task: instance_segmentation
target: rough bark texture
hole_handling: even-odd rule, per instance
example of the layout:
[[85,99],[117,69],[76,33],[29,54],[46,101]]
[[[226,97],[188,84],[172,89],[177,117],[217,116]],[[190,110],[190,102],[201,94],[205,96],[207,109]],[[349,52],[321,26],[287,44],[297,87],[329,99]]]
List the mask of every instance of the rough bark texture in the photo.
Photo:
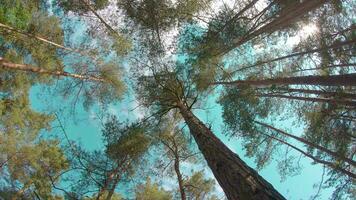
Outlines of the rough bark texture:
[[281,85],[310,85],[333,86],[356,86],[356,73],[352,73],[350,74],[339,75],[321,76],[308,76],[288,77],[276,78],[272,79],[256,80],[239,80],[227,82],[215,82],[212,84],[216,85],[218,84],[229,85],[238,85],[245,84],[255,86]]
[[280,200],[285,199],[273,186],[261,177],[255,170],[251,168],[234,153],[219,140],[183,103],[178,103],[178,105],[180,112],[188,126],[200,150],[204,156],[210,168],[229,200]]

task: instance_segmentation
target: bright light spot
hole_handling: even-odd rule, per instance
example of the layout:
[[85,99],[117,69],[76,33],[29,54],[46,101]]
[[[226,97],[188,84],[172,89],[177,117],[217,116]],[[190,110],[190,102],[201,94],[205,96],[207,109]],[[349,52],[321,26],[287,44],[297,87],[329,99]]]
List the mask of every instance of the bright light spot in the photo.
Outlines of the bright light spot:
[[301,41],[318,32],[318,28],[315,24],[311,23],[310,24],[306,24],[301,26],[301,28],[296,35],[289,38],[288,39],[286,44],[291,47],[296,45]]
[[309,24],[305,25],[304,25],[299,33],[300,37],[303,39],[308,37],[309,36],[314,34],[318,32],[318,29],[316,25],[312,23]]

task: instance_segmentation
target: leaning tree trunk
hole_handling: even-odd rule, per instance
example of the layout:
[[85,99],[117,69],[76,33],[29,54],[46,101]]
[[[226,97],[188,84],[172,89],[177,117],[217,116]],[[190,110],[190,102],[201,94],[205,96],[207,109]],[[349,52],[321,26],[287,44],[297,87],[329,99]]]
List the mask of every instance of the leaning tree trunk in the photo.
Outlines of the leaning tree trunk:
[[189,110],[188,107],[179,101],[178,106],[181,114],[188,126],[199,148],[206,160],[215,177],[224,191],[228,200],[280,200],[285,199],[276,189],[256,172],[255,170],[251,168],[226,146]]
[[225,81],[215,82],[211,83],[214,85],[243,85],[243,84],[255,86],[259,86],[280,85],[310,85],[333,86],[356,86],[356,73],[352,73],[350,74],[337,75],[323,76],[307,76],[287,77],[275,78],[271,79],[255,80],[238,80],[226,82]]

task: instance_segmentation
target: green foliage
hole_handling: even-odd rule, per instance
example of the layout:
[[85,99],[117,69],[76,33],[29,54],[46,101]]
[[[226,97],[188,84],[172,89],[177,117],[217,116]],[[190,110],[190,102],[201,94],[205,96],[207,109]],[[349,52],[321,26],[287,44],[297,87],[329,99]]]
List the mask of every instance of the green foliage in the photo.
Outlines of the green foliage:
[[157,183],[151,183],[151,182],[150,178],[147,178],[146,183],[142,184],[143,185],[138,185],[136,189],[135,194],[137,200],[154,200],[152,199],[159,200],[172,200],[172,194],[169,192],[160,187]]
[[188,199],[197,200],[203,200],[207,199],[212,200],[217,198],[216,196],[211,194],[213,192],[215,184],[215,180],[213,179],[205,179],[203,171],[199,171],[194,173],[193,174],[193,175],[186,180],[184,184],[186,189],[187,197]]
[[254,120],[266,118],[270,110],[270,103],[269,99],[264,100],[264,101],[256,96],[256,91],[252,88],[246,85],[243,85],[238,87],[226,87],[224,92],[222,96],[218,102],[222,105],[223,109],[223,115],[224,122],[230,130],[232,135],[243,135],[253,131],[254,127]]
[[119,161],[123,160],[125,161],[129,159],[133,162],[138,161],[142,157],[144,153],[146,153],[150,145],[151,141],[145,133],[145,128],[139,125],[140,124],[135,124],[127,126],[123,126],[119,122],[115,116],[112,116],[108,122],[106,123],[103,131],[103,135],[105,139],[106,147],[106,152],[109,157],[114,160]]
[[141,25],[143,28],[152,30],[158,33],[160,29],[161,30],[166,31],[170,28],[174,26],[176,22],[182,22],[191,20],[193,15],[201,10],[204,6],[211,1],[183,0],[179,0],[174,5],[171,1],[165,0],[145,0],[141,1],[133,0],[125,0],[118,3],[118,4],[125,12],[126,16],[132,20],[137,24]]
[[89,9],[85,2],[87,2],[88,5],[95,10],[99,10],[104,8],[108,6],[109,0],[67,0],[59,0],[58,3],[58,5],[64,9],[64,11],[69,12],[69,11],[76,12],[86,12],[90,11],[90,7]]

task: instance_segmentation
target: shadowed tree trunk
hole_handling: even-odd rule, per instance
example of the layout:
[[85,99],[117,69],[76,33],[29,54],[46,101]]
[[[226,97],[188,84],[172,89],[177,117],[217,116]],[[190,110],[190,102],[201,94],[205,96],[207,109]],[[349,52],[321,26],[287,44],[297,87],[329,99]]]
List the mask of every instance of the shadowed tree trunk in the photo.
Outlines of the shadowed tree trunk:
[[177,106],[181,114],[188,126],[200,150],[204,156],[210,168],[229,200],[280,200],[285,199],[276,189],[256,172],[255,170],[251,168],[226,146],[188,109],[188,107],[181,102],[177,102]]
[[323,76],[307,76],[287,77],[275,78],[271,79],[257,80],[238,80],[227,82],[222,81],[214,82],[211,84],[216,85],[241,85],[243,84],[255,86],[259,86],[280,85],[310,85],[333,86],[356,86],[356,73],[352,73],[350,74],[337,75]]

